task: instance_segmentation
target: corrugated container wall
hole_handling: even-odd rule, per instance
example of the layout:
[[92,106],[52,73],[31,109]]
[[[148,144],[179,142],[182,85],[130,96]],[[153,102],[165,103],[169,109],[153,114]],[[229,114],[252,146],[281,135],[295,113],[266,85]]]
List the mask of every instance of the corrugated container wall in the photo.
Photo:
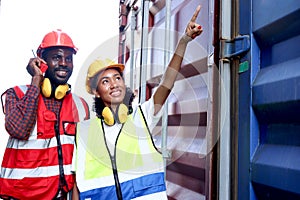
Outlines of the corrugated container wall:
[[[170,38],[165,38],[165,31],[166,2],[162,0],[149,2],[149,29],[146,48],[147,62],[146,68],[147,74],[146,94],[148,99],[156,88],[165,69],[164,58],[168,53],[171,58],[179,37],[184,33],[187,24],[198,5],[203,6],[196,22],[203,26],[204,31],[202,35],[194,41],[190,43],[186,52],[180,73],[172,91],[168,99],[168,129],[167,146],[171,155],[168,161],[166,174],[167,188],[169,199],[205,199],[211,183],[207,179],[210,172],[210,163],[207,154],[211,151],[211,147],[207,143],[208,111],[210,104],[208,86],[208,58],[212,43],[210,38],[212,25],[210,24],[209,13],[209,3],[206,1],[183,1],[175,0],[171,1],[171,11],[170,32]],[[127,70],[131,68],[134,73],[126,78],[127,83],[133,82],[133,86],[138,92],[140,84],[140,72],[143,52],[141,50],[143,24],[143,5],[141,1],[132,1],[122,2],[121,0],[120,8],[128,11],[123,11],[124,15],[120,15],[120,25],[123,25],[120,35],[120,60],[125,62]],[[162,122],[154,130],[156,146],[161,147],[161,136]],[[165,49],[165,41],[170,39],[170,50]],[[136,22],[136,28],[132,29]],[[128,70],[126,74],[131,74]],[[134,14],[137,14],[135,19]]]

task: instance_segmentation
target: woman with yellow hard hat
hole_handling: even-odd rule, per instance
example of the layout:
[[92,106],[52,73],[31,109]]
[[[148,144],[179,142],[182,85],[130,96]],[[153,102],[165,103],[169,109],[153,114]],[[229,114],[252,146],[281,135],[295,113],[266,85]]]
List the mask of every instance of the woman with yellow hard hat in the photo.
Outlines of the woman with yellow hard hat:
[[80,199],[99,199],[103,200],[124,199],[158,199],[162,200],[167,199],[164,177],[164,169],[162,156],[158,151],[155,146],[152,139],[151,132],[159,120],[162,114],[162,108],[172,88],[181,65],[187,44],[202,33],[202,27],[196,23],[196,19],[200,10],[200,6],[198,6],[185,31],[185,35],[180,38],[174,54],[163,77],[162,81],[152,97],[148,101],[136,106],[131,105],[135,96],[132,91],[126,87],[123,77],[124,65],[115,63],[109,59],[105,60],[96,60],[89,67],[86,79],[86,88],[88,93],[94,95],[94,109],[97,117],[77,124],[77,134],[76,139],[77,143],[76,162],[76,178]]

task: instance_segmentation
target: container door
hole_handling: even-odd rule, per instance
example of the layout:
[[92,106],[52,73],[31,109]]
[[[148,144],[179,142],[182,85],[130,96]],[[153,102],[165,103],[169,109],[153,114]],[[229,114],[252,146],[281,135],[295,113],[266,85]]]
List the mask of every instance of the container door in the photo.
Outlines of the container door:
[[300,114],[300,52],[299,48],[300,40],[300,0],[266,0],[262,1],[254,0],[240,1],[239,13],[240,34],[251,34],[251,50],[245,60],[241,61],[239,77],[239,124],[238,148],[239,152],[238,165],[238,199],[300,199]]

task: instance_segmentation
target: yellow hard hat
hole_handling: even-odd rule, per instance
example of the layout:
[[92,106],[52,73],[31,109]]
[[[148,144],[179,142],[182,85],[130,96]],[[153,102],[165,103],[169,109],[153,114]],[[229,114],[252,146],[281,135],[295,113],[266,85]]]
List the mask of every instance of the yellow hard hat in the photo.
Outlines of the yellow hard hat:
[[86,89],[88,93],[93,94],[91,84],[91,79],[101,71],[110,68],[118,68],[120,71],[122,73],[125,67],[124,64],[120,64],[115,62],[114,61],[107,58],[108,59],[102,60],[98,59],[91,63],[89,67],[87,72],[86,83]]

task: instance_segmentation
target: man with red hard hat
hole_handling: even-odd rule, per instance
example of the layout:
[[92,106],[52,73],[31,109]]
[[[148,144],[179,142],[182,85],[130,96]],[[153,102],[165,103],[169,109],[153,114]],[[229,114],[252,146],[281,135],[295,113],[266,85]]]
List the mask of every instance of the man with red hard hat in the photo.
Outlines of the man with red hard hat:
[[5,104],[3,105],[5,116],[5,127],[9,135],[9,137],[3,158],[0,176],[0,198],[5,199],[20,199],[24,200],[41,199],[67,199],[74,185],[75,180],[71,168],[75,137],[75,127],[77,122],[88,119],[90,115],[88,105],[84,99],[72,93],[68,81],[73,71],[73,56],[78,51],[69,35],[59,29],[45,35],[37,50],[37,57],[31,58],[27,66],[27,71],[31,76],[31,83],[27,85],[21,85],[10,88],[3,93],[2,98],[5,97]]

